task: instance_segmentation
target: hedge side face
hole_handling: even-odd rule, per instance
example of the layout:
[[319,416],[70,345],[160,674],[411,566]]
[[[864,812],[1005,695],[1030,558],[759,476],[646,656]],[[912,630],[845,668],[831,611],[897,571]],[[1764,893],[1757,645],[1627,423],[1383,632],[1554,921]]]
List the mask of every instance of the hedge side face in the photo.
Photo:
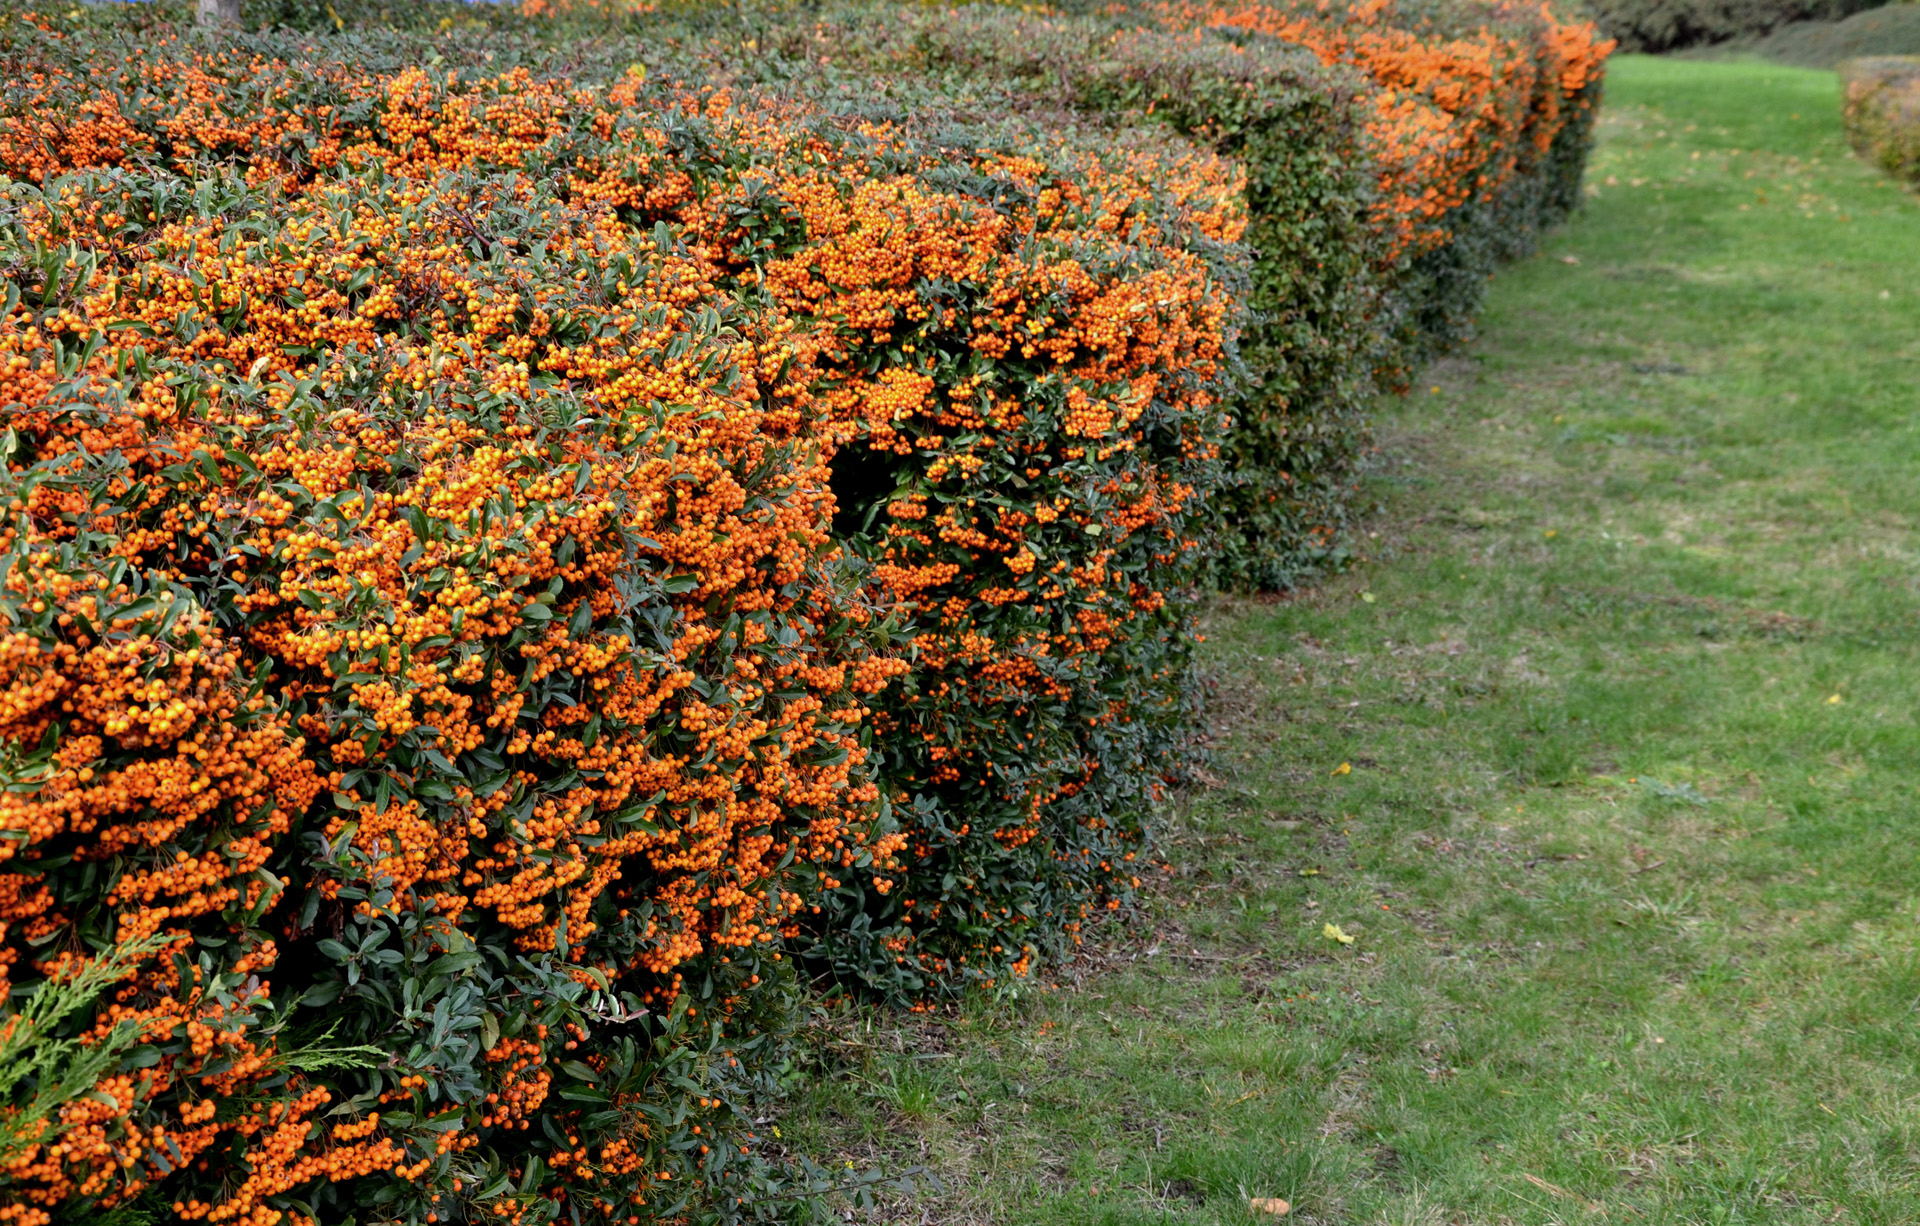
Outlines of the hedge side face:
[[908,841],[906,871],[895,880],[841,880],[819,913],[790,927],[813,966],[900,998],[1015,982],[1102,903],[1113,907],[1131,886],[1170,750],[1185,733],[1190,641],[1178,596],[1194,579],[1199,510],[1217,482],[1241,304],[1220,270],[1244,228],[1239,181],[1217,157],[1152,146],[1093,153],[1055,140],[948,127],[933,131],[879,124],[868,116],[760,125],[718,139],[750,158],[697,172],[685,202],[621,201],[644,218],[661,206],[716,262],[722,287],[766,293],[795,323],[824,337],[818,394],[832,407],[841,539],[870,565],[866,584],[876,602],[913,618],[911,668],[874,707],[876,772]]
[[[349,64],[154,49],[35,46],[39,79],[13,80],[0,149],[10,175],[0,237],[9,285],[0,335],[9,416],[0,653],[4,961],[13,985],[54,984],[97,955],[115,959],[117,984],[70,1023],[105,1063],[88,1084],[57,1085],[4,1152],[12,1220],[45,1222],[56,1205],[152,1202],[207,1221],[480,1220],[670,1216],[770,1190],[740,1098],[777,1073],[788,989],[776,931],[840,875],[892,867],[866,765],[866,700],[905,666],[867,652],[866,609],[830,540],[825,403],[812,392],[820,346],[767,303],[715,296],[706,264],[670,231],[623,224],[612,205],[554,175],[601,126],[641,113],[664,144],[688,116],[662,99],[623,105],[525,78],[366,77]],[[129,76],[115,106],[92,72]]]
[[[823,342],[818,393],[832,407],[837,533],[867,565],[865,591],[913,622],[909,671],[873,708],[875,771],[908,844],[903,874],[834,880],[819,908],[786,929],[811,968],[898,1000],[1015,984],[1072,938],[1095,907],[1117,908],[1136,882],[1149,817],[1188,725],[1191,637],[1181,596],[1196,580],[1201,508],[1221,480],[1220,452],[1244,306],[1231,270],[1245,226],[1239,179],[1220,158],[1162,142],[1125,142],[1101,152],[1013,125],[992,129],[905,119],[876,104],[835,116],[792,103],[767,123],[714,112],[715,146],[747,155],[675,166],[692,176],[684,199],[618,198],[636,219],[668,218],[716,261],[716,283],[737,294],[763,293]],[[609,162],[613,182],[645,180]]]
[[1385,348],[1388,310],[1379,269],[1386,256],[1370,221],[1375,194],[1357,110],[1361,82],[1295,48],[1262,38],[1193,37],[1150,29],[1122,29],[1068,63],[1032,60],[1032,47],[1060,47],[1059,25],[965,11],[948,21],[928,20],[919,31],[919,43],[933,64],[977,63],[990,54],[994,69],[1045,89],[1047,75],[1063,82],[1079,108],[1114,119],[1147,117],[1238,161],[1246,172],[1251,318],[1240,349],[1249,377],[1232,404],[1236,421],[1225,451],[1230,483],[1215,497],[1209,579],[1226,587],[1280,588],[1331,559],[1348,504],[1348,467],[1364,441],[1364,407]]

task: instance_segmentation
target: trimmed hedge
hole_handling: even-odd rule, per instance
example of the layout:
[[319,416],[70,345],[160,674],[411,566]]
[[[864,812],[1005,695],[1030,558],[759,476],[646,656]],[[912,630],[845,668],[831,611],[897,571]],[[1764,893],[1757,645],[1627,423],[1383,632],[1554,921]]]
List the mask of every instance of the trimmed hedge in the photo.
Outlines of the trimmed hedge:
[[[1243,225],[1232,174],[1216,159],[1157,145],[1095,153],[1028,133],[926,132],[626,79],[595,89],[529,74],[379,72],[273,37],[211,55],[174,40],[75,43],[31,25],[9,39],[39,72],[15,79],[0,129],[0,165],[17,178],[6,213],[8,402],[29,408],[9,434],[5,692],[8,962],[20,983],[57,986],[69,961],[129,950],[103,1018],[105,1107],[66,1084],[3,1158],[19,1221],[77,1197],[104,1207],[162,1197],[189,1220],[610,1220],[771,1214],[815,1173],[763,1163],[747,1101],[780,1074],[789,978],[776,932],[825,966],[896,992],[1005,979],[1132,873],[1159,761],[1183,724],[1186,639],[1175,595],[1192,571],[1193,516],[1217,478],[1238,301],[1216,271]],[[872,492],[836,547],[828,461],[859,439]],[[909,646],[876,654],[909,606],[919,619]]]
[[92,1085],[39,1085],[58,1100],[4,1152],[11,1220],[30,1223],[75,1197],[103,1207],[160,1196],[186,1221],[546,1220],[558,1212],[664,1216],[772,1183],[740,1101],[779,1070],[790,986],[775,937],[838,874],[884,871],[903,840],[883,833],[865,760],[865,701],[905,664],[868,651],[871,615],[829,534],[825,403],[810,390],[821,345],[764,301],[714,295],[706,262],[669,230],[624,224],[612,204],[557,177],[604,123],[665,145],[699,118],[664,100],[628,103],[663,126],[640,128],[599,96],[526,77],[377,76],[270,41],[210,54],[179,44],[77,44],[15,27],[8,41],[42,71],[12,82],[0,158],[11,175],[0,240],[10,290],[0,331],[10,415],[4,605],[6,960],[16,983],[56,986],[76,959],[135,948],[98,1015],[76,1019],[110,1057]]
[[1420,0],[1373,0],[1343,10],[1306,5],[1244,3],[1167,5],[1161,10],[1173,25],[1236,37],[1267,36],[1304,47],[1326,64],[1350,67],[1362,76],[1361,120],[1381,189],[1371,211],[1386,246],[1386,291],[1398,305],[1397,357],[1404,362],[1467,336],[1488,276],[1500,262],[1530,253],[1540,231],[1574,207],[1599,96],[1600,68],[1611,48],[1587,25],[1561,21],[1542,8],[1510,3],[1464,6]]
[[835,416],[837,525],[848,548],[871,565],[867,587],[880,606],[912,615],[912,668],[872,704],[877,776],[908,841],[905,872],[891,880],[852,874],[829,893],[821,913],[791,929],[813,966],[900,999],[1021,979],[1097,906],[1115,907],[1131,888],[1167,759],[1184,735],[1191,637],[1182,593],[1193,585],[1205,499],[1221,480],[1220,443],[1242,305],[1223,273],[1245,224],[1234,174],[1215,157],[1139,142],[1100,152],[1031,134],[945,127],[897,145],[912,129],[891,125],[887,139],[859,145],[837,136],[844,190],[820,179],[821,131],[790,128],[757,136],[751,162],[695,177],[688,203],[670,207],[674,221],[716,256],[719,284],[741,295],[763,291],[800,326],[828,338],[819,385]]
[[368,4],[410,30],[188,36],[162,7],[0,23],[0,260],[5,260],[0,623],[0,968],[25,1006],[0,1033],[0,1074],[24,1034],[50,1052],[0,1104],[0,1216],[30,1226],[87,1205],[217,1222],[765,1220],[840,1179],[770,1145],[750,1121],[794,1065],[789,1023],[805,979],[903,1001],[1016,986],[1131,891],[1191,721],[1191,595],[1208,582],[1279,586],[1336,557],[1369,395],[1465,327],[1489,269],[1574,201],[1604,46],[1541,13],[1509,8],[1197,9],[1040,18],[983,10],[612,18]]
[[1118,125],[1159,124],[1206,144],[1245,167],[1252,322],[1240,346],[1249,379],[1231,404],[1237,421],[1225,455],[1232,483],[1214,498],[1209,569],[1212,581],[1230,586],[1281,587],[1337,558],[1351,481],[1349,463],[1365,443],[1365,407],[1386,353],[1391,314],[1379,268],[1388,257],[1372,219],[1377,197],[1360,111],[1363,83],[1355,74],[1326,66],[1301,48],[1262,38],[1234,40],[1092,22],[1025,17],[995,8],[899,17],[914,62],[932,69],[1005,80],[1037,97],[1069,99],[1076,113]]
[[1848,60],[1841,65],[1840,73],[1844,96],[1843,123],[1849,141],[1859,153],[1895,178],[1920,188],[1920,56],[1889,56]]

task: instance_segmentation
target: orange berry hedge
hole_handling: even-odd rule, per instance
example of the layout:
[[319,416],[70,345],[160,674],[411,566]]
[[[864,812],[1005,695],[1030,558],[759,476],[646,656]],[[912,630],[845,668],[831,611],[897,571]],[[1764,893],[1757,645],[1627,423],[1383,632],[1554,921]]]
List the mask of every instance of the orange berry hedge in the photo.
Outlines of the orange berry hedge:
[[1215,158],[1153,146],[1102,152],[1006,133],[957,146],[912,129],[624,79],[594,87],[521,70],[368,72],[306,39],[268,38],[218,53],[165,30],[79,40],[17,17],[0,33],[15,64],[0,122],[9,290],[0,335],[7,413],[0,717],[6,751],[0,961],[18,989],[49,993],[106,964],[116,980],[63,1034],[108,1060],[87,1085],[44,1079],[15,1096],[16,1143],[0,1152],[0,1220],[40,1223],[79,1204],[157,1208],[189,1222],[608,1221],[769,1215],[818,1174],[763,1158],[748,1104],[780,1071],[791,957],[897,992],[1007,979],[1133,871],[1166,746],[1181,733],[1185,651],[1178,601],[1217,457],[1238,305],[1217,267],[1241,225],[1234,174]]
[[0,340],[8,417],[0,733],[8,747],[0,958],[15,985],[57,985],[90,959],[154,934],[163,940],[79,1020],[81,1041],[120,1049],[94,1085],[39,1086],[61,1101],[5,1158],[5,1220],[42,1223],[60,1205],[160,1204],[184,1221],[243,1222],[624,1220],[712,1199],[759,1168],[737,1097],[769,1074],[784,1003],[777,930],[836,876],[882,869],[902,840],[875,832],[864,704],[905,666],[866,651],[868,612],[830,541],[823,400],[811,391],[820,344],[767,303],[716,294],[706,262],[666,229],[632,227],[600,196],[514,158],[617,115],[604,97],[526,78],[363,77],[337,64],[203,56],[176,42],[108,57],[13,28],[11,50],[40,56],[0,119],[0,158],[14,177],[3,216],[9,287]]
[[1348,5],[1329,3],[1260,4],[1234,0],[1167,0],[1155,10],[1172,27],[1268,37],[1305,48],[1326,64],[1353,67],[1367,80],[1360,113],[1377,172],[1376,223],[1386,237],[1386,258],[1397,266],[1388,276],[1403,304],[1402,343],[1447,342],[1468,332],[1489,270],[1500,261],[1528,253],[1540,229],[1575,206],[1605,61],[1612,48],[1591,23],[1560,20],[1546,4],[1509,0],[1367,0]]
[[900,877],[848,876],[793,934],[814,966],[907,998],[933,987],[996,986],[1027,975],[1037,957],[1135,884],[1149,815],[1184,730],[1190,644],[1183,592],[1194,581],[1204,496],[1220,481],[1219,448],[1239,305],[1210,263],[1245,227],[1234,174],[1215,157],[1148,146],[1093,155],[1053,141],[1006,153],[966,147],[930,158],[902,128],[864,129],[861,141],[770,128],[749,141],[755,162],[694,183],[695,202],[672,210],[673,220],[712,250],[738,293],[761,287],[791,318],[833,339],[820,359],[821,391],[837,422],[838,530],[870,568],[865,585],[879,604],[913,618],[912,669],[873,702],[877,776],[909,841]]
[[1456,332],[1493,260],[1571,202],[1603,49],[1545,14],[1515,8],[1155,9],[1088,17],[898,11],[718,18],[551,15],[421,2],[382,17],[415,29],[356,31],[332,9],[318,31],[196,36],[166,7],[0,14],[0,414],[0,982],[0,1226],[49,1224],[85,1209],[219,1223],[768,1221],[840,1178],[782,1151],[752,1122],[792,1067],[796,993],[825,981],[901,1001],[1018,985],[1133,888],[1192,719],[1191,594],[1205,582],[1278,585],[1336,556],[1368,396],[1425,345]]

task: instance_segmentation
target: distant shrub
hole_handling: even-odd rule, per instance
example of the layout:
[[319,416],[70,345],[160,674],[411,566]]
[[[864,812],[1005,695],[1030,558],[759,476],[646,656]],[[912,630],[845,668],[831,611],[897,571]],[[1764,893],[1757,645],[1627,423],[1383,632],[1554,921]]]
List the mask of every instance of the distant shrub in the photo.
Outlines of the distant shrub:
[[1905,2],[1859,12],[1841,21],[1810,21],[1787,24],[1754,44],[1751,49],[1770,60],[1798,66],[1826,69],[1836,68],[1842,61],[1860,57],[1920,55],[1920,4]]
[[1843,121],[1849,141],[1859,153],[1896,178],[1920,187],[1920,56],[1864,58],[1846,61],[1839,67],[1844,92]]
[[1887,0],[1586,0],[1586,8],[1603,31],[1628,51],[1658,52],[1767,34],[1791,23],[1811,21],[1830,22],[1885,4]]

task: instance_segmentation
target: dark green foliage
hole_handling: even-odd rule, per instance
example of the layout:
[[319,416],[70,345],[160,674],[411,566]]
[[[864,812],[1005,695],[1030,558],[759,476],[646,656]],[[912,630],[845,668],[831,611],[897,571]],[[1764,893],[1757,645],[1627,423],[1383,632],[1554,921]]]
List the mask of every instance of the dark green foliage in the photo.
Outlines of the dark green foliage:
[[1094,64],[1082,96],[1088,105],[1118,115],[1149,105],[1155,118],[1241,161],[1247,177],[1253,318],[1242,347],[1250,378],[1234,403],[1236,426],[1226,450],[1232,483],[1218,496],[1211,578],[1219,586],[1270,589],[1291,586],[1303,573],[1340,560],[1352,461],[1366,441],[1365,410],[1384,351],[1388,301],[1379,271],[1380,243],[1367,215],[1374,197],[1354,107],[1359,84],[1350,73],[1325,68],[1302,50],[1265,38],[1192,40],[1142,32],[1125,41],[1123,55]]
[[1873,56],[1920,55],[1920,3],[1894,3],[1850,16],[1840,21],[1805,21],[1785,25],[1751,46],[1753,51],[1775,62],[1805,67],[1829,69],[1848,59]]
[[241,15],[245,27],[260,31],[278,29],[337,32],[383,30],[508,29],[525,24],[516,5],[486,1],[467,3],[457,0],[242,0]]
[[1766,34],[1795,22],[1833,22],[1878,6],[1886,0],[1586,0],[1589,12],[1609,36],[1619,40],[1623,50],[1657,52]]

